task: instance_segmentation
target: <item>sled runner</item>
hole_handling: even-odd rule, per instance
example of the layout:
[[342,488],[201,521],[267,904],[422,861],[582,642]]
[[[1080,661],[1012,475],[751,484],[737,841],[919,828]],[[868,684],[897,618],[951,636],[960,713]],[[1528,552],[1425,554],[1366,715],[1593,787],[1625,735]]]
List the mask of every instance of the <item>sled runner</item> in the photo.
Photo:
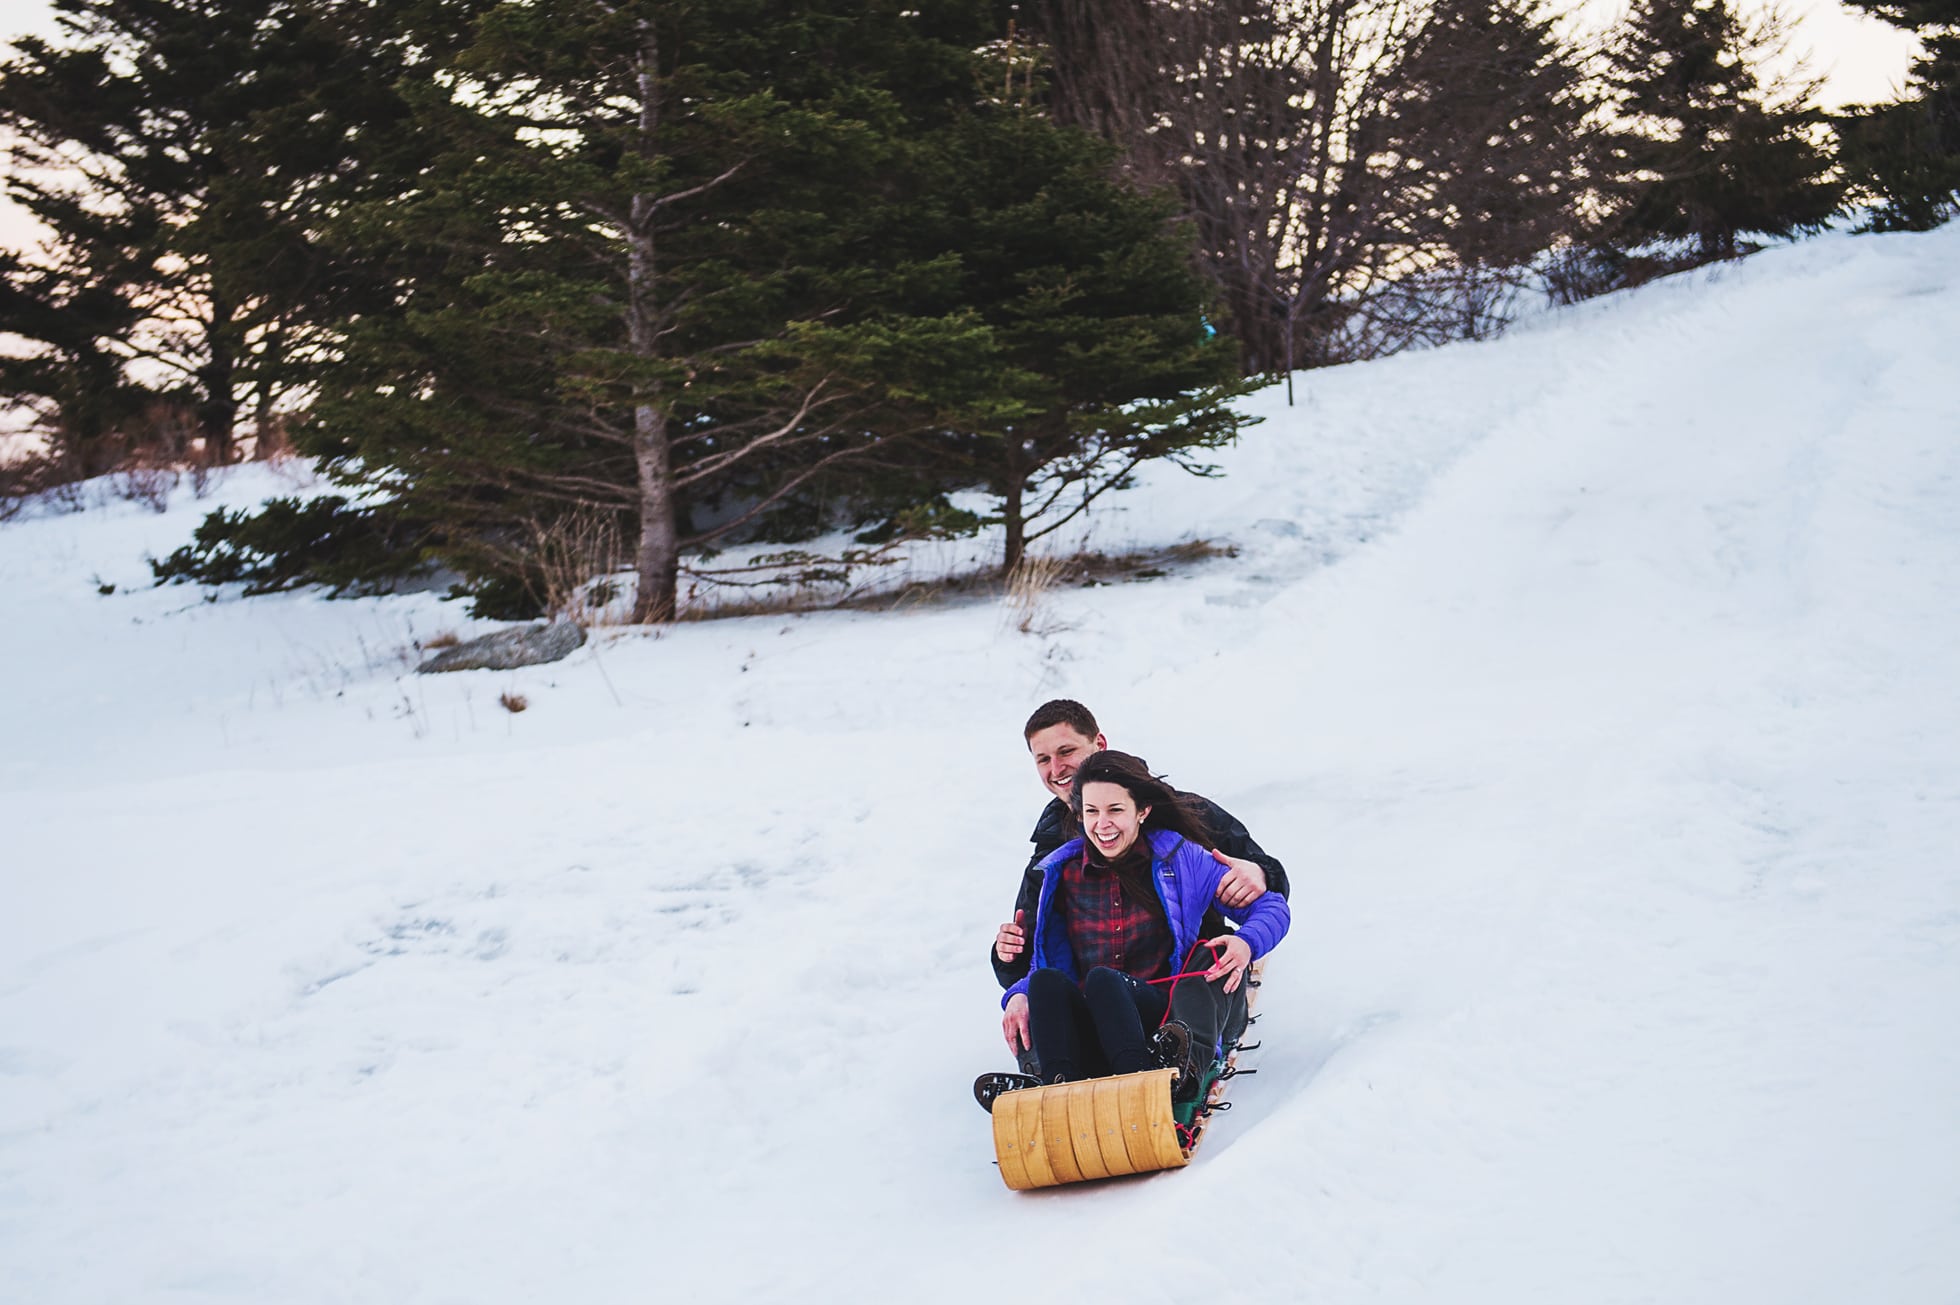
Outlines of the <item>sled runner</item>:
[[[1010,1189],[1023,1190],[1181,1167],[1190,1161],[1212,1115],[1230,1107],[1223,1099],[1225,1083],[1236,1074],[1237,1043],[1209,1067],[1196,1098],[1179,1106],[1173,1104],[1172,1085],[1177,1071],[1169,1068],[999,1092],[990,1099],[993,1135],[1001,1177]],[[1249,1006],[1256,997],[1258,980],[1253,978]]]

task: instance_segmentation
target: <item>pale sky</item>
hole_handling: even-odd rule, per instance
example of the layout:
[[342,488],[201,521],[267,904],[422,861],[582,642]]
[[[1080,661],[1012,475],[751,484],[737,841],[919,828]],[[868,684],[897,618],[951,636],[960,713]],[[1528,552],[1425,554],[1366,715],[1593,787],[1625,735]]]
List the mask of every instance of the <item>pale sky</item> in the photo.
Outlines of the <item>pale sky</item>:
[[[1910,35],[1846,7],[1835,0],[1788,0],[1784,10],[1797,20],[1792,52],[1806,57],[1811,71],[1827,78],[1820,100],[1826,108],[1888,99],[1904,81],[1908,66],[1917,51],[1917,43]],[[27,33],[48,34],[55,30],[50,0],[0,0],[0,41]],[[0,198],[0,248],[22,249],[35,240],[36,228],[17,208]],[[1596,0],[1585,7],[1610,15],[1625,6],[1614,0]]]

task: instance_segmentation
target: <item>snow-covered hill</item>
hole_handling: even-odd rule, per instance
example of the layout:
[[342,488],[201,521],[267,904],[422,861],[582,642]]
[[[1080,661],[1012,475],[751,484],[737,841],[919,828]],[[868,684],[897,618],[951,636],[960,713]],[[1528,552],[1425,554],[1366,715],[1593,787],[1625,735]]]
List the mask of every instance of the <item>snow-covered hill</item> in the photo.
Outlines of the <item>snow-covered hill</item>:
[[[1217,482],[1162,475],[1097,519],[1090,542],[1110,550],[1204,538],[1239,550],[1152,581],[1054,593],[1027,634],[993,601],[738,620],[602,636],[565,664],[512,674],[409,676],[404,648],[440,630],[474,628],[434,597],[222,600],[147,586],[142,556],[181,544],[204,510],[284,488],[255,470],[161,516],[130,504],[0,526],[0,1300],[31,1302],[1191,1301],[1930,1304],[1960,1292],[1960,388],[1960,228],[1927,235],[1823,239],[1543,318],[1501,340],[1302,376],[1297,408],[1273,392]],[[1087,1189],[1017,1196],[1001,1187],[969,1079],[1003,1063],[986,943],[1009,902],[1041,795],[1017,733],[1028,709],[1058,693],[1090,702],[1115,742],[1236,812],[1295,875],[1295,928],[1270,969],[1257,1068],[1189,1170]]]

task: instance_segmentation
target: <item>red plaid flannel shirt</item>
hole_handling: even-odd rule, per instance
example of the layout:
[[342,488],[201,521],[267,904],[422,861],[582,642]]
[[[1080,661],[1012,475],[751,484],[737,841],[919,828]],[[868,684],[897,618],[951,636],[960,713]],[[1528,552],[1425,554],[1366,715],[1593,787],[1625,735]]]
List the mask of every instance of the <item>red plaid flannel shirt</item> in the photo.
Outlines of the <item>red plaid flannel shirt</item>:
[[[1163,978],[1172,973],[1171,962],[1174,939],[1159,902],[1144,903],[1131,900],[1113,869],[1106,864],[1096,864],[1087,852],[1064,863],[1058,891],[1064,902],[1067,933],[1080,977],[1098,964],[1144,979]],[[1137,847],[1141,845],[1148,869],[1148,848],[1140,836]]]

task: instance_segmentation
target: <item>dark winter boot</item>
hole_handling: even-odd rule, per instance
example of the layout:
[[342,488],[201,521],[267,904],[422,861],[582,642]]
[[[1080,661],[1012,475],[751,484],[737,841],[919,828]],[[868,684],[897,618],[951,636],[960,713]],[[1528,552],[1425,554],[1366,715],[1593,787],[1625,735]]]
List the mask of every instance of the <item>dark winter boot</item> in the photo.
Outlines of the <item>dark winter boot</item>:
[[1006,1092],[1041,1086],[1041,1080],[1031,1075],[1013,1073],[995,1072],[979,1075],[974,1082],[974,1095],[979,1104],[991,1114],[995,1098]]
[[1198,1054],[1189,1029],[1179,1021],[1169,1020],[1151,1035],[1150,1049],[1159,1066],[1176,1070],[1172,1085],[1172,1099],[1174,1104],[1186,1103],[1195,1099],[1200,1089],[1205,1066],[1198,1063]]

